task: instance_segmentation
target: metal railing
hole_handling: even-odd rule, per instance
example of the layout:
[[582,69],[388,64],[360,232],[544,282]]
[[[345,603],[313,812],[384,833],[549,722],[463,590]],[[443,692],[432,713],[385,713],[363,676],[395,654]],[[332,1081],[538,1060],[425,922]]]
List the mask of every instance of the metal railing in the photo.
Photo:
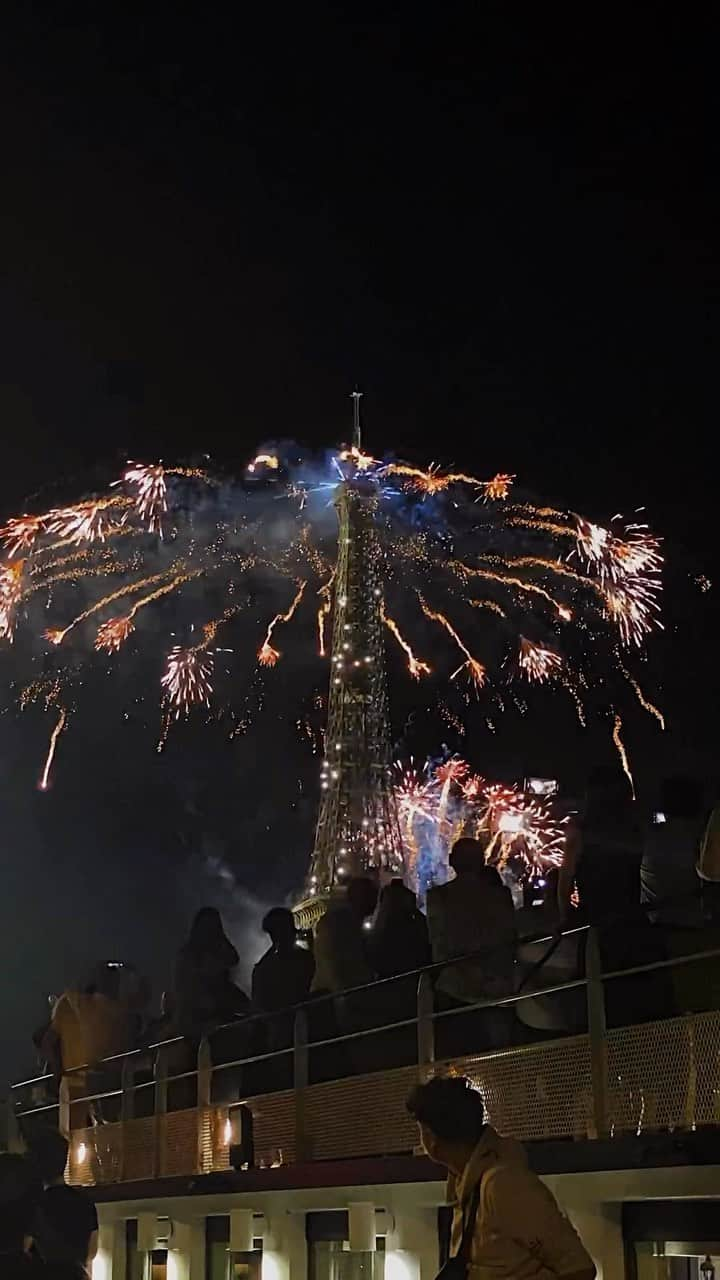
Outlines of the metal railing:
[[[691,1128],[720,1122],[720,1004],[706,975],[720,972],[720,935],[699,931],[687,952],[603,970],[603,951],[618,926],[608,933],[587,926],[520,942],[527,972],[511,995],[443,1007],[437,979],[450,968],[487,961],[487,950],[334,995],[323,995],[282,1013],[252,1016],[208,1031],[196,1041],[179,1038],[140,1048],[64,1075],[57,1099],[42,1098],[53,1078],[39,1077],[13,1086],[11,1111],[27,1136],[37,1125],[56,1124],[72,1137],[70,1176],[75,1182],[112,1182],[223,1170],[243,1163],[269,1165],[319,1159],[404,1153],[414,1150],[414,1127],[404,1111],[404,1099],[414,1080],[435,1070],[461,1070],[471,1077],[483,1094],[490,1121],[503,1131],[526,1140],[560,1137],[598,1138],[656,1128]],[[574,976],[554,980],[548,970],[560,948],[575,949],[579,963]],[[695,965],[704,967],[695,1000],[670,991]],[[528,1014],[539,1010],[555,1028],[541,1032]],[[285,1032],[288,1040],[267,1049],[268,1038]],[[235,1039],[235,1052],[226,1057],[220,1042]],[[657,941],[667,936],[655,925],[649,931]]]

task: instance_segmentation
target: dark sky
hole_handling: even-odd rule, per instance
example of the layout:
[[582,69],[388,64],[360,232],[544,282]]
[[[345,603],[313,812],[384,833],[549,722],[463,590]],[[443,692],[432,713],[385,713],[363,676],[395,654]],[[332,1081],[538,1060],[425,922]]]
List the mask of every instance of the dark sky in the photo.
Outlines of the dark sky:
[[[715,481],[709,442],[716,427],[717,251],[717,98],[708,33],[677,16],[666,28],[658,13],[583,13],[580,26],[553,25],[546,8],[448,5],[425,20],[415,7],[297,9],[294,14],[192,4],[135,17],[112,6],[29,6],[3,23],[0,60],[1,205],[0,209],[0,414],[4,448],[0,503],[9,514],[37,491],[66,477],[73,494],[116,472],[119,460],[210,453],[231,467],[265,437],[292,437],[314,447],[342,436],[353,384],[362,386],[369,448],[518,474],[530,488],[600,518],[644,504],[668,554],[668,634],[657,661],[672,728],[659,767],[678,752],[708,778],[713,771],[716,604],[691,586],[697,572],[716,578]],[[170,841],[152,858],[139,844],[137,813],[145,806],[159,829],[192,784],[202,791],[211,767],[118,776],[112,786],[85,761],[93,801],[88,812],[82,780],[48,811],[22,789],[24,757],[4,728],[6,840],[2,855],[2,934],[5,973],[20,976],[2,1025],[11,1035],[39,1018],[42,993],[78,965],[110,945],[166,978],[168,954],[198,894],[191,819],[182,820],[180,860]],[[238,851],[216,813],[214,838],[241,885],[267,899],[287,892],[302,871],[304,848],[284,852],[271,876],[249,849]]]

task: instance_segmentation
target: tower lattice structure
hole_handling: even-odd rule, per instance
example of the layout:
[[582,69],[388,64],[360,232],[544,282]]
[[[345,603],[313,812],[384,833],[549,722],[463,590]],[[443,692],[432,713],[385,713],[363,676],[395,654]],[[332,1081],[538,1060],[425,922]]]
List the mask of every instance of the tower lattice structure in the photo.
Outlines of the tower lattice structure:
[[[401,874],[403,863],[401,834],[392,782],[392,760],[388,689],[385,665],[383,607],[383,555],[377,528],[378,493],[376,483],[360,474],[339,484],[334,500],[339,522],[338,552],[334,590],[330,684],[319,812],[307,888],[308,897],[323,895],[350,876],[372,871]],[[354,448],[360,453],[359,392],[354,393]]]

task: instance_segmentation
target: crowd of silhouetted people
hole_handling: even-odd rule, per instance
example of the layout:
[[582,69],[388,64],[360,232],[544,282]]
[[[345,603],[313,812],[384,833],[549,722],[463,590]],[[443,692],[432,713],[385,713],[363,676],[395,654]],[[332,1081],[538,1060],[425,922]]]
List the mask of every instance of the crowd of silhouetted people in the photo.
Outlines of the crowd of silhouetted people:
[[[262,921],[270,944],[253,969],[249,993],[234,981],[239,958],[216,908],[199,909],[176,957],[173,987],[164,993],[158,1015],[150,1014],[150,985],[129,965],[105,964],[55,1002],[48,1022],[34,1037],[38,1051],[55,1081],[64,1080],[73,1129],[120,1118],[121,1068],[112,1058],[135,1048],[133,1080],[155,1086],[165,1078],[167,1109],[198,1106],[201,1046],[210,1046],[207,1101],[222,1102],[294,1086],[294,1046],[309,1045],[304,1079],[319,1080],[415,1062],[418,1049],[418,982],[421,971],[434,1017],[435,1053],[439,1059],[585,1030],[587,1014],[584,987],[561,985],[590,973],[587,925],[595,926],[602,974],[632,972],[604,983],[604,1004],[608,1027],[720,1006],[720,963],[706,952],[720,947],[717,895],[720,878],[720,810],[704,811],[700,788],[687,778],[665,782],[653,823],[641,824],[622,773],[603,769],[593,777],[581,815],[569,821],[562,863],[547,879],[541,910],[519,911],[497,868],[486,863],[490,839],[459,838],[450,852],[450,879],[427,890],[425,912],[400,878],[381,885],[371,876],[352,877],[330,899],[311,936],[299,933],[291,910],[275,906]],[[91,1200],[63,1184],[68,1142],[41,1124],[27,1126],[28,1156],[0,1155],[0,1264],[4,1276],[82,1277],[97,1246],[97,1221]],[[145,1104],[152,1108],[154,1088],[137,1091],[133,1110]],[[704,951],[703,963],[662,964]],[[527,937],[545,934],[539,957]]]
[[[213,1101],[223,1101],[244,1092],[290,1087],[297,1006],[305,1006],[304,1040],[325,1049],[311,1052],[310,1077],[317,1079],[415,1060],[418,971],[430,965],[438,1057],[496,1047],[583,1028],[585,1011],[583,991],[543,998],[542,988],[586,974],[586,932],[559,936],[566,925],[600,924],[602,970],[610,972],[647,966],[699,949],[698,929],[714,929],[714,905],[698,891],[711,883],[720,864],[720,822],[703,810],[701,790],[687,778],[664,783],[657,821],[642,826],[622,772],[606,768],[593,776],[581,815],[569,822],[563,863],[548,879],[542,911],[518,911],[496,867],[485,864],[486,839],[461,837],[450,852],[451,878],[429,889],[423,913],[413,892],[398,878],[381,885],[368,875],[351,878],[330,899],[311,936],[298,934],[294,914],[284,906],[270,909],[262,923],[270,945],[254,967],[250,992],[243,991],[233,978],[240,959],[216,908],[201,908],[177,954],[172,988],[163,994],[159,1015],[149,1016],[150,988],[130,966],[100,965],[87,984],[63,994],[35,1040],[42,1058],[56,1078],[66,1077],[71,1104],[86,1097],[100,1081],[94,1065],[130,1049],[147,1046],[147,1071],[158,1076],[158,1058],[149,1051],[164,1042],[163,1071],[170,1081],[170,1106],[194,1106],[192,1078],[201,1041],[209,1039],[213,1068]],[[709,991],[720,997],[716,966],[708,965],[699,992],[697,966],[684,966],[672,977],[667,970],[606,984],[608,1025],[694,1009]],[[524,939],[544,931],[555,938],[542,967]],[[115,1119],[111,1102],[87,1109],[88,1120]]]

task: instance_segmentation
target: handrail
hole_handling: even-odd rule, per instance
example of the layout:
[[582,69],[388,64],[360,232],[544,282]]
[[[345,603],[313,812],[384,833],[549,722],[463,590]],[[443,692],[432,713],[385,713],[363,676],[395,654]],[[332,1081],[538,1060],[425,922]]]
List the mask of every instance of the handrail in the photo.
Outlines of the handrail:
[[[412,977],[428,981],[441,972],[491,956],[499,948],[483,947],[469,953],[409,970],[338,992],[318,993],[299,1003],[271,1013],[258,1011],[211,1028],[205,1034],[214,1037],[224,1031],[251,1028],[253,1024],[267,1025],[291,1014],[296,1016],[318,1008],[321,1004],[376,991]],[[512,1006],[540,995],[544,997],[586,986],[590,980],[587,976],[526,991],[527,981],[539,971],[563,939],[588,933],[593,926],[582,924],[548,934],[528,935],[517,938],[517,948],[549,943],[548,951],[523,979],[516,991],[506,996],[464,1003],[461,1008],[433,1011],[432,1020],[446,1018],[462,1012]],[[106,1067],[165,1051],[174,1045],[191,1045],[191,1039],[185,1036],[173,1036],[167,1040],[152,1042],[106,1058],[97,1063],[88,1063],[63,1073],[64,1077],[71,1078],[87,1071],[99,1071]],[[356,1030],[344,1034],[306,1042],[306,1049],[317,1049],[397,1029],[420,1025],[422,1018],[417,1010],[415,1017]],[[720,948],[702,951],[599,975],[602,982],[720,955]],[[652,904],[636,904],[631,912],[619,913],[608,918],[614,925],[623,919],[633,921],[643,914],[652,913],[703,896],[700,891]],[[211,1073],[282,1057],[294,1053],[291,1045],[274,1051],[210,1065]],[[14,1083],[10,1086],[12,1093],[55,1080],[52,1072]],[[119,1089],[72,1100],[79,1103],[117,1096],[123,1092]],[[198,1076],[195,1069],[163,1078],[165,1085]],[[130,1086],[133,1092],[156,1086],[152,1080]],[[54,1104],[17,1113],[27,1115],[57,1108]],[[661,930],[673,927],[661,924],[653,927]]]
[[[302,1010],[316,1009],[320,1004],[377,990],[411,977],[431,976],[442,971],[491,956],[498,949],[494,946],[481,948],[463,955],[411,969],[336,992],[319,992],[298,1003],[273,1012],[257,1011],[212,1027],[209,1032],[213,1037],[223,1031],[247,1027],[255,1023],[265,1023]],[[189,1044],[192,1037],[177,1035],[166,1040],[152,1042],[103,1059],[98,1062],[79,1065],[62,1074],[69,1076],[104,1066],[134,1056],[143,1056],[153,1051],[176,1044]],[[516,943],[518,947],[551,943],[555,944],[563,938],[588,931],[589,925],[580,925],[556,934],[527,935],[519,937]],[[54,1079],[52,1072],[11,1084],[13,1090],[27,1087]]]

